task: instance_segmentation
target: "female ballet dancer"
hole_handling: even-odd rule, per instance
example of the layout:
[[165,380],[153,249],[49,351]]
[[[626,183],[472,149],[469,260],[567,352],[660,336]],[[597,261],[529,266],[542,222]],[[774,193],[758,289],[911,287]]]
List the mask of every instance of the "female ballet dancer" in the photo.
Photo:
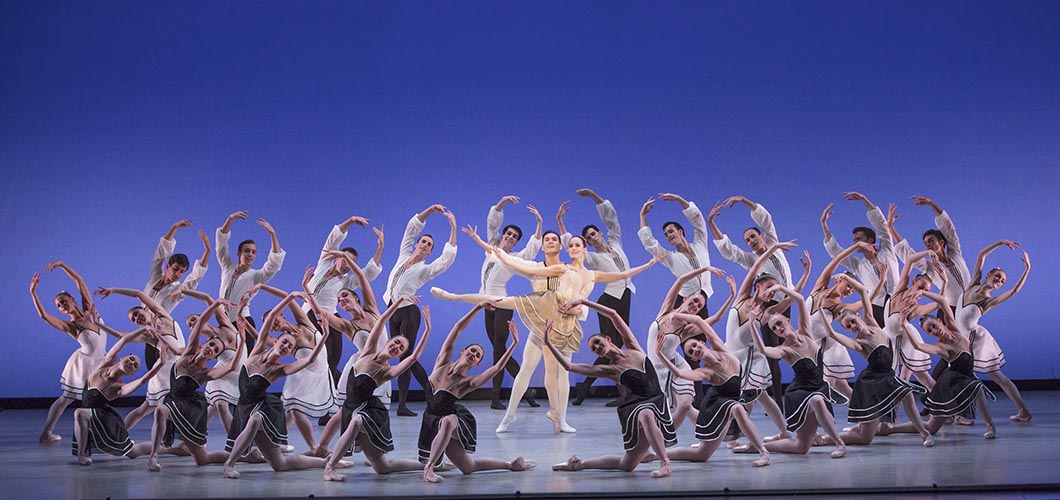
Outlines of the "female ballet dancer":
[[1024,271],[1012,289],[994,296],[990,295],[1001,288],[1007,280],[1007,273],[999,268],[992,268],[983,278],[983,267],[987,256],[1002,244],[1014,250],[1019,244],[1009,240],[1001,240],[984,248],[977,257],[970,286],[963,292],[961,304],[956,313],[956,319],[960,327],[960,331],[968,336],[973,348],[974,372],[987,374],[1015,404],[1018,410],[1015,415],[1010,416],[1010,420],[1016,422],[1029,422],[1032,417],[1019,391],[1013,382],[1000,371],[1005,362],[1005,357],[1000,347],[990,332],[979,324],[981,318],[987,311],[1011,298],[1023,288],[1030,270],[1029,256],[1025,250],[1021,261],[1025,266]]
[[[336,315],[329,317],[331,328],[341,333],[357,347],[358,351],[349,358],[342,370],[335,389],[333,413],[338,413],[341,418],[330,418],[323,431],[315,448],[311,448],[307,455],[323,458],[327,457],[330,444],[335,435],[343,430],[341,414],[347,397],[347,387],[354,365],[364,349],[369,333],[379,320],[380,316],[370,281],[363,269],[357,264],[349,253],[343,251],[329,252],[334,258],[345,259],[345,265],[357,279],[363,298],[352,288],[341,289],[337,294],[337,306],[350,315],[349,321]],[[390,384],[381,384],[374,392],[386,408],[389,402]],[[377,340],[376,349],[383,349],[387,340],[386,335],[380,335]],[[308,296],[311,305],[316,302],[316,297],[312,294]]]
[[[296,373],[290,374],[285,381],[281,396],[287,420],[288,426],[295,425],[311,452],[317,447],[311,420],[315,420],[327,415],[334,405],[334,385],[328,365],[327,346],[325,345],[316,360]],[[287,306],[295,318],[294,322],[287,321],[281,310],[272,323],[272,331],[292,335],[296,348],[293,356],[297,359],[307,358],[315,351],[323,336],[305,311],[292,300]],[[251,295],[260,290],[281,298],[288,294],[284,291],[266,284],[258,284],[251,288]],[[303,289],[308,287],[308,282],[312,276],[313,268],[309,266],[303,279]],[[311,304],[315,302],[308,299],[309,292],[303,292],[307,303]]]
[[[166,365],[161,367],[161,375],[148,380],[146,398],[141,405],[126,415],[124,421],[127,429],[131,429],[148,414],[153,412],[161,403],[162,399],[170,390],[169,373],[176,358],[184,353],[186,341],[180,326],[162,305],[142,291],[134,289],[98,287],[94,292],[104,300],[112,294],[122,295],[138,299],[142,305],[134,306],[128,313],[130,321],[142,327],[149,326],[159,334],[144,338],[145,343],[156,346],[160,342],[165,343],[171,354]],[[102,329],[113,335],[121,337],[122,334],[103,324]]]
[[433,483],[441,482],[442,478],[435,473],[434,468],[442,462],[444,452],[463,474],[484,470],[501,470],[522,471],[535,467],[535,462],[525,460],[520,456],[509,462],[493,458],[473,458],[469,455],[475,451],[477,438],[477,428],[475,418],[464,406],[456,403],[465,395],[489,381],[503,369],[519,341],[514,321],[507,322],[512,342],[493,365],[478,375],[472,376],[467,373],[468,369],[479,364],[484,356],[482,345],[472,344],[462,350],[456,360],[451,360],[454,345],[459,335],[467,326],[480,309],[493,307],[488,302],[476,306],[457,322],[443,343],[430,378],[433,395],[428,398],[427,408],[424,413],[418,441],[420,462],[425,463],[423,479]]
[[[794,370],[794,378],[784,391],[784,404],[788,431],[795,433],[794,437],[765,443],[766,449],[772,452],[806,454],[812,446],[819,425],[837,446],[831,454],[832,458],[843,458],[847,452],[845,444],[839,434],[832,411],[832,404],[848,404],[845,396],[832,388],[824,379],[824,366],[822,360],[824,351],[811,334],[811,318],[810,309],[802,296],[793,290],[776,285],[766,291],[771,294],[777,291],[783,292],[795,302],[799,313],[798,328],[793,328],[789,319],[782,314],[775,312],[766,318],[766,322],[773,332],[783,339],[782,345],[767,348],[757,332],[753,337],[756,347],[767,356],[785,360]],[[830,271],[826,269],[821,278],[827,280]]]
[[[863,317],[846,310],[840,313],[839,322],[846,329],[857,336],[853,338],[831,331],[832,339],[865,357],[868,364],[859,374],[853,386],[848,411],[848,421],[857,425],[851,430],[843,431],[840,435],[844,443],[850,445],[869,445],[880,427],[880,418],[893,410],[900,403],[912,425],[920,435],[926,448],[934,445],[934,438],[926,429],[919,415],[913,395],[927,394],[926,389],[898,377],[894,372],[892,340],[885,330],[880,328],[873,315],[870,297],[879,290],[884,281],[880,280],[873,293],[868,293],[863,285],[856,281],[849,282],[861,296]],[[909,267],[908,263],[898,284],[899,289],[904,288]],[[822,437],[820,444],[831,444],[829,437]],[[900,324],[906,323],[905,318],[891,317]]]
[[99,365],[86,380],[81,408],[75,410],[74,438],[72,451],[80,465],[92,465],[90,457],[92,448],[114,455],[133,458],[150,453],[151,443],[134,444],[120,415],[109,403],[116,398],[129,395],[157,374],[164,364],[168,353],[167,345],[162,342],[156,344],[160,353],[159,361],[141,377],[125,384],[122,378],[136,372],[140,365],[140,357],[131,354],[118,358],[119,354],[128,342],[144,334],[153,335],[158,334],[147,328],[142,328],[119,339],[104,356]]
[[[550,341],[544,343],[558,362],[566,370],[583,375],[609,379],[624,386],[627,391],[626,397],[616,409],[622,429],[625,451],[623,455],[609,455],[583,460],[573,455],[566,462],[553,465],[553,471],[576,471],[586,469],[610,469],[631,472],[654,451],[661,466],[650,474],[652,478],[666,477],[672,473],[666,447],[677,443],[666,395],[660,389],[653,365],[629,328],[615,310],[585,299],[577,299],[563,306],[565,311],[584,305],[609,318],[622,335],[625,346],[619,349],[605,334],[595,334],[588,339],[588,346],[593,353],[611,360],[609,364],[593,365],[570,363],[569,354],[565,354]],[[544,330],[543,335],[552,334],[552,323],[548,322]]]
[[[162,446],[172,447],[176,432],[180,434],[184,447],[191,455],[198,466],[214,463],[223,463],[230,455],[223,451],[207,452],[205,448],[207,440],[208,407],[206,397],[198,389],[204,383],[224,377],[242,364],[244,332],[236,332],[237,344],[234,349],[235,355],[227,363],[218,362],[211,368],[206,365],[207,361],[216,360],[226,350],[220,337],[212,336],[204,343],[199,343],[206,321],[198,321],[191,332],[190,341],[182,356],[173,363],[169,374],[159,374],[170,378],[170,392],[164,397],[163,402],[156,410],[152,428],[152,440],[148,466],[149,471],[156,472],[162,470],[156,458]],[[199,316],[204,318],[214,314],[224,315],[224,322],[228,322],[226,309],[234,306],[226,301],[214,301]],[[245,329],[246,323],[240,320]]]
[[[891,298],[885,306],[886,321],[883,328],[893,343],[894,349],[893,355],[897,355],[896,367],[901,365],[901,377],[908,380],[913,375],[929,390],[934,386],[935,381],[931,373],[931,356],[914,348],[906,336],[919,336],[918,332],[908,321],[908,307],[916,301],[915,297],[922,291],[929,291],[932,284],[931,278],[926,274],[919,274],[910,280],[911,270],[920,265],[921,260],[930,256],[936,257],[933,251],[929,250],[905,256],[903,267]],[[942,276],[942,284],[947,281],[936,258],[934,265],[937,275]],[[917,338],[922,343],[924,339]]]
[[[342,433],[325,465],[322,478],[326,481],[345,481],[345,476],[334,472],[341,458],[355,441],[377,474],[388,474],[393,472],[421,470],[423,465],[415,460],[401,459],[389,460],[384,454],[394,450],[388,410],[374,393],[377,387],[389,382],[417,362],[427,342],[431,330],[430,311],[426,305],[421,309],[425,327],[422,339],[409,356],[402,356],[409,347],[409,340],[401,335],[392,337],[379,349],[378,341],[389,320],[399,309],[407,307],[406,303],[416,305],[418,301],[416,297],[403,295],[395,299],[372,328],[365,342],[363,351],[359,353],[347,384],[347,398],[344,403],[342,413]],[[403,357],[399,362],[391,367],[389,360]]]
[[[847,380],[854,377],[854,368],[852,360],[846,348],[830,338],[831,325],[837,315],[843,310],[847,309],[857,313],[862,307],[860,302],[853,304],[845,304],[840,300],[851,295],[854,289],[850,283],[856,280],[852,273],[846,272],[832,276],[839,264],[856,250],[872,251],[872,244],[865,242],[857,242],[840,252],[824,268],[806,301],[809,312],[808,323],[812,339],[823,348],[822,360],[824,376],[830,386],[848,398],[853,392]],[[833,285],[829,287],[829,281],[834,281]]]
[[100,328],[100,322],[95,312],[91,293],[83,279],[78,273],[61,261],[54,261],[44,268],[50,272],[57,268],[61,269],[75,282],[82,301],[79,307],[73,296],[65,291],[58,292],[53,302],[60,312],[69,316],[68,320],[61,319],[45,311],[44,307],[36,292],[40,279],[40,272],[35,273],[31,279],[30,292],[35,309],[39,317],[52,327],[68,335],[79,343],[80,347],[68,359],[59,379],[61,394],[51,405],[42,431],[39,437],[39,444],[58,442],[62,437],[52,431],[65,409],[75,400],[81,400],[83,396],[84,384],[102,360],[106,350],[106,338]]
[[[678,332],[686,330],[689,323],[683,319],[686,315],[697,315],[705,304],[701,295],[693,295],[675,307],[676,299],[685,283],[708,271],[718,277],[724,276],[722,269],[705,266],[680,276],[671,287],[663,301],[657,318],[649,327],[647,345],[653,346],[648,355],[659,378],[660,387],[666,395],[672,409],[675,429],[679,428],[686,418],[694,424],[698,417],[698,410],[692,406],[695,393],[693,381],[676,376],[663,362],[662,357],[666,357],[679,368],[687,370],[691,368],[684,356],[679,355],[676,348],[680,343]],[[719,308],[717,312],[705,321],[709,326],[717,323],[733,299],[735,288],[734,279],[727,277],[730,287],[730,296],[724,307]]]
[[[409,219],[405,230],[400,249],[400,255],[391,272],[383,298],[384,303],[391,304],[394,298],[405,295],[414,296],[423,285],[446,271],[455,261],[457,249],[456,245],[457,225],[454,214],[440,204],[433,204]],[[405,308],[396,312],[391,318],[389,327],[391,336],[404,336],[411,350],[416,344],[416,336],[420,326],[420,309],[413,304],[406,304]],[[426,259],[434,249],[435,244],[433,236],[420,233],[424,230],[426,218],[433,213],[440,213],[448,220],[450,227],[449,239],[445,244],[441,255],[428,265]],[[398,378],[398,404],[397,415],[410,417],[418,415],[407,407],[406,403],[411,377],[415,376],[418,383],[427,391],[427,373],[420,363],[414,362],[408,372],[401,372]],[[407,357],[411,351],[407,350],[403,353]]]
[[[238,355],[241,360],[235,369],[220,377],[208,380],[205,385],[205,396],[209,402],[207,421],[208,423],[215,415],[219,417],[225,432],[229,430],[232,420],[232,414],[228,406],[238,404],[239,394],[239,370],[246,353],[246,343],[238,338],[240,334],[230,320],[228,312],[224,307],[215,309],[213,314],[218,326],[215,327],[208,322],[208,317],[195,313],[187,317],[186,324],[189,329],[196,329],[201,322],[201,334],[209,338],[214,338],[221,343],[222,351],[217,357],[215,367],[230,363]],[[178,293],[204,301],[208,306],[214,303],[214,299],[207,293],[195,290],[182,289]]]
[[[476,304],[485,301],[494,302],[498,308],[515,309],[528,329],[535,333],[524,348],[523,363],[515,382],[508,410],[495,431],[504,433],[516,418],[517,404],[539,359],[535,352],[542,348],[537,344],[546,323],[552,321],[553,328],[548,338],[568,358],[579,349],[582,336],[580,321],[587,318],[587,310],[579,307],[561,311],[561,306],[573,300],[588,298],[595,283],[606,283],[635,276],[660,260],[656,257],[646,263],[622,272],[592,271],[584,267],[585,241],[581,236],[572,236],[567,248],[572,264],[558,264],[542,267],[515,260],[503,252],[493,252],[501,263],[523,275],[557,278],[557,286],[553,289],[525,296],[497,297],[481,294],[453,294],[434,286],[430,292],[443,300],[460,301]],[[545,415],[553,421],[554,433],[577,431],[566,422],[567,403],[569,396],[569,377],[567,371],[550,356],[545,356],[546,367],[545,382],[551,408]]]
[[[795,246],[793,241],[773,244],[759,256],[749,269],[736,295],[737,299],[727,317],[725,349],[740,361],[743,385],[741,389],[762,390],[758,397],[748,403],[761,402],[764,411],[778,429],[778,434],[766,438],[767,441],[790,438],[781,408],[767,392],[773,385],[772,374],[767,357],[756,348],[753,338],[761,320],[773,312],[789,310],[791,301],[786,298],[777,304],[772,301],[773,293],[767,290],[780,283],[776,277],[768,274],[759,274],[763,266],[770,261],[777,251],[786,250]],[[804,259],[800,260],[805,271],[794,288],[801,292],[809,273],[811,263],[808,252],[804,252]]]
[[[661,356],[662,345],[657,347],[664,366],[676,376],[686,380],[696,380],[709,383],[700,406],[695,425],[695,436],[700,441],[699,446],[667,450],[670,460],[684,460],[698,462],[706,462],[718,448],[734,419],[743,434],[748,435],[752,447],[760,452],[760,457],[751,464],[756,467],[770,465],[770,457],[757,428],[751,420],[744,405],[765,394],[762,390],[743,390],[747,375],[739,360],[728,351],[712,331],[709,345],[696,338],[689,338],[683,342],[683,349],[688,356],[704,364],[694,369],[681,368],[667,356]],[[690,322],[704,331],[710,331],[709,325],[697,316],[691,316]]]
[[[274,329],[274,324],[285,308],[297,297],[304,297],[304,292],[292,292],[284,297],[266,316],[261,330],[257,333],[257,341],[241,370],[240,379],[240,398],[226,442],[226,449],[230,454],[224,464],[223,477],[238,480],[239,474],[235,469],[235,463],[248,449],[253,441],[274,471],[282,471],[325,467],[324,459],[298,455],[285,457],[280,447],[287,445],[287,428],[284,409],[279,397],[274,394],[267,393],[268,388],[281,378],[298,372],[315,363],[324,347],[323,339],[318,342],[310,355],[289,363],[282,362],[281,358],[295,355],[297,340],[293,333],[286,332],[280,335],[274,345],[267,349],[268,333]],[[318,312],[324,339],[330,333],[327,316]]]
[[[942,371],[935,384],[924,399],[924,406],[931,415],[925,427],[933,436],[946,422],[948,417],[953,417],[962,413],[974,403],[982,415],[987,429],[983,436],[986,440],[996,438],[996,430],[985,398],[996,398],[974,374],[973,343],[966,332],[961,332],[959,324],[953,315],[948,302],[942,295],[929,292],[919,292],[922,296],[936,302],[942,318],[925,315],[920,317],[920,323],[925,332],[939,339],[934,345],[920,342],[916,336],[907,337],[914,347],[929,354],[937,354],[948,362],[948,366]],[[911,432],[909,423],[892,427],[892,432]],[[922,311],[913,306],[914,314]]]

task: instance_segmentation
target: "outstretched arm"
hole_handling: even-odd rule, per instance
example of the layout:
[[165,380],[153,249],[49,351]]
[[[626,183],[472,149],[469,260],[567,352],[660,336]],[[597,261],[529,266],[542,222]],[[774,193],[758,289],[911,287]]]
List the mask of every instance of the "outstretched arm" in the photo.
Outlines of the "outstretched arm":
[[1009,249],[1014,250],[1019,247],[1019,244],[1011,240],[999,240],[991,244],[981,250],[977,257],[972,275],[971,283],[976,284],[980,284],[982,277],[982,271],[985,264],[985,260],[987,256],[999,247],[1003,245],[1007,246]]
[[568,232],[564,223],[563,218],[570,210],[569,205],[571,200],[564,200],[559,207],[557,211],[556,218],[557,225],[558,231],[561,235]]
[[[708,322],[696,315],[685,314],[681,313],[675,313],[675,317],[687,324],[691,324],[706,336],[712,349],[721,352],[728,352],[724,345],[724,341],[720,338]],[[688,340],[683,337],[681,341]]]
[[389,373],[390,377],[395,377],[402,373],[416,363],[421,355],[427,343],[428,338],[432,328],[430,313],[430,308],[424,304],[421,309],[424,325],[424,332],[421,340],[415,348],[412,354],[397,364],[390,368]]
[[406,305],[406,302],[413,304],[418,303],[418,298],[405,295],[396,298],[376,322],[369,333],[361,352],[360,356],[373,355],[378,351],[378,341],[390,319],[400,308]]
[[111,293],[136,298],[156,316],[162,318],[172,320],[170,314],[156,301],[140,290],[121,288],[110,288],[98,287],[95,293],[103,298],[108,297]]
[[824,240],[826,242],[830,240],[834,237],[829,228],[827,222],[828,220],[834,212],[833,211],[834,203],[829,203],[824,209],[820,218],[820,224],[822,229]]
[[92,307],[92,294],[83,278],[75,271],[61,260],[57,260],[49,264],[45,269],[50,272],[57,268],[62,269],[76,285],[80,294],[82,303],[82,309],[86,311]]
[[567,265],[561,264],[539,267],[541,266],[531,266],[520,261],[512,260],[505,252],[492,249],[493,253],[502,264],[516,272],[525,275],[548,277],[561,276],[567,269]]
[[628,349],[644,352],[633,333],[617,311],[611,308],[586,299],[579,299],[571,302],[564,306],[565,308],[569,306],[583,305],[608,318],[619,333]]
[[766,356],[773,359],[782,359],[785,354],[784,348],[778,347],[766,346],[761,337],[760,329],[756,322],[752,321],[751,324],[753,329],[752,338],[758,351],[763,353]]
[[858,249],[869,249],[873,246],[866,242],[857,242],[837,254],[822,271],[811,293],[827,288],[829,280],[838,267],[840,263]]
[[717,277],[724,277],[724,271],[707,265],[696,269],[684,274],[677,278],[664,298],[659,312],[657,317],[661,317],[674,309],[674,303],[685,283],[705,272],[709,271]]
[[662,352],[662,347],[661,344],[656,347],[656,358],[661,359],[670,371],[679,378],[692,381],[707,381],[709,377],[704,373],[698,370],[684,369],[678,367],[666,356]]
[[725,303],[712,315],[705,320],[707,324],[712,326],[720,321],[722,317],[724,317],[732,303],[734,302],[736,291],[735,279],[730,275],[726,275],[725,279],[729,287],[730,293]]
[[76,338],[76,336],[68,327],[66,322],[46,311],[37,294],[36,291],[40,278],[40,273],[36,272],[31,279],[30,292],[36,312],[41,319],[54,328],[64,332]]
[[[135,391],[149,380],[156,376],[166,362],[167,357],[171,355],[167,345],[163,343],[159,343],[158,347],[159,351],[159,358],[149,370],[142,377],[122,385],[119,391],[119,396],[126,396]],[[100,365],[105,367],[105,364]]]
[[1024,251],[1021,261],[1025,267],[1021,276],[1014,286],[1010,289],[988,300],[986,305],[988,309],[993,307],[1008,300],[1021,290],[1023,287],[1029,274],[1030,268],[1030,261],[1028,253]]
[[636,267],[630,268],[624,271],[618,272],[613,272],[593,271],[594,277],[594,281],[598,283],[608,283],[632,277],[642,272],[661,260],[660,257],[654,257],[646,263]]
[[548,339],[552,328],[551,321],[546,326],[543,336],[542,342],[551,353],[560,365],[566,370],[573,373],[601,378],[607,378],[611,379],[614,368],[610,365],[589,365],[577,363],[571,363]]
[[479,387],[491,380],[498,373],[502,370],[512,355],[515,348],[519,343],[518,331],[514,322],[509,319],[508,325],[510,336],[512,341],[506,350],[493,366],[490,367],[478,375],[473,377],[469,380],[469,384],[472,389]]

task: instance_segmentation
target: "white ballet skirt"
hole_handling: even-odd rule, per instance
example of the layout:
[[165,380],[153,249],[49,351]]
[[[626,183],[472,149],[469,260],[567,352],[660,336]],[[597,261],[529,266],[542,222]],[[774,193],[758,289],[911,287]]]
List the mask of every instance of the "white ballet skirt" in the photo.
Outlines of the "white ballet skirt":
[[[205,393],[210,405],[212,405],[222,402],[235,405],[238,401],[240,393],[238,383],[240,371],[246,357],[244,356],[239,366],[236,367],[224,377],[206,382]],[[227,348],[220,353],[216,359],[215,367],[225,365],[231,362],[236,357],[236,350]]]
[[886,323],[884,327],[884,331],[895,346],[892,367],[897,373],[903,366],[915,372],[927,372],[931,370],[932,363],[930,354],[924,352],[914,348],[912,343],[906,338],[914,336],[919,343],[924,344],[923,339],[918,330],[899,314],[890,314],[890,306],[892,302],[888,302]]
[[[163,399],[170,391],[170,373],[172,368],[179,356],[172,352],[167,353],[165,362],[155,376],[148,380],[146,400],[147,404],[152,407],[156,407],[160,405]],[[186,346],[185,339],[180,324],[173,320],[174,331],[175,337],[164,335],[160,338],[170,347],[174,347],[182,349]]]
[[[319,418],[327,415],[334,405],[334,386],[330,370],[327,363],[327,349],[325,345],[313,362],[301,370],[286,377],[281,398],[285,411],[296,410],[312,418]],[[295,351],[294,356],[298,361],[310,357],[314,349],[306,347],[300,347]],[[315,332],[314,339],[317,344],[323,341],[321,332]]]
[[[833,315],[829,310],[822,307],[815,313],[811,313],[809,320],[811,336],[823,349],[822,361],[824,376],[845,380],[853,378],[855,374],[854,365],[847,348],[830,337],[830,332]],[[812,294],[806,300],[808,310],[813,311],[813,302],[815,298]]]
[[[330,413],[338,413],[347,398],[346,388],[355,363],[359,358],[360,352],[353,355],[349,358],[340,374],[340,377],[334,391],[334,405]],[[391,394],[391,384],[388,382],[377,387],[373,393],[374,396],[378,397],[387,408],[390,408]],[[354,335],[354,343],[360,349],[362,349],[369,333],[367,330],[358,330]],[[377,349],[383,349],[385,345],[387,336],[385,334],[380,336],[378,343]]]
[[102,332],[85,329],[79,332],[76,339],[80,346],[68,359],[60,376],[61,397],[81,400],[86,383],[90,375],[97,369],[106,353],[106,337]]
[[725,345],[727,350],[739,360],[741,365],[741,373],[746,374],[741,389],[769,389],[772,385],[772,375],[767,357],[757,349],[752,336],[756,334],[752,324],[753,319],[749,319],[741,325],[739,321],[739,313],[736,307],[730,309],[727,320]]
[[[649,359],[652,363],[661,389],[666,394],[671,406],[676,406],[678,396],[682,395],[695,396],[694,382],[679,377],[673,373],[656,353],[654,347],[657,343],[659,334],[658,329],[658,321],[654,321],[650,324],[647,342]],[[683,356],[679,355],[677,350],[680,340],[679,335],[669,334],[663,334],[662,355],[669,359],[678,369],[691,370],[690,366]]]
[[1000,370],[1006,362],[1005,356],[1001,348],[987,328],[978,325],[983,312],[979,304],[973,303],[964,306],[962,297],[962,305],[958,308],[956,317],[962,335],[966,335],[970,343],[973,359],[973,370],[978,373],[988,373]]

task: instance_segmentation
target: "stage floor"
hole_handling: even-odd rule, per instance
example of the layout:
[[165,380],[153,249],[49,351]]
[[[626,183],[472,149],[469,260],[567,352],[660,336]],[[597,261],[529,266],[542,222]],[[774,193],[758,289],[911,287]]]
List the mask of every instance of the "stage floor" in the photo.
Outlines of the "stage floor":
[[[589,399],[584,406],[571,408],[569,421],[579,432],[554,436],[544,408],[521,407],[513,432],[498,435],[492,432],[504,412],[490,410],[486,401],[472,401],[467,404],[479,421],[478,455],[509,459],[518,455],[540,462],[537,469],[521,473],[487,472],[464,476],[457,471],[443,473],[443,484],[425,484],[418,472],[376,476],[358,457],[358,465],[346,471],[347,483],[324,483],[319,470],[275,473],[266,465],[239,465],[242,480],[223,479],[220,466],[195,467],[190,458],[162,457],[163,472],[148,473],[145,458],[131,460],[95,453],[93,466],[79,467],[70,452],[73,412],[68,410],[57,428],[63,439],[58,445],[42,446],[36,443],[45,410],[9,410],[0,414],[0,489],[4,498],[278,498],[337,497],[510,496],[514,495],[564,497],[584,495],[602,498],[657,496],[696,496],[717,494],[778,496],[798,493],[893,494],[905,492],[900,498],[925,498],[952,491],[977,498],[1057,498],[1059,489],[1060,451],[1056,437],[1060,432],[1060,392],[1026,392],[1024,396],[1034,413],[1033,424],[1017,424],[1007,421],[1014,407],[1002,394],[991,408],[998,426],[996,440],[984,441],[981,421],[972,427],[948,426],[939,433],[935,448],[924,449],[916,435],[881,437],[868,447],[851,447],[846,459],[830,459],[828,446],[813,449],[808,456],[773,454],[771,467],[751,468],[755,455],[734,455],[722,448],[707,464],[674,462],[672,478],[650,479],[651,463],[632,473],[609,471],[553,472],[549,466],[574,454],[584,457],[621,452],[621,438],[614,409],[604,407],[604,399]],[[397,450],[390,456],[414,459],[420,419],[395,417],[391,418]],[[217,420],[211,422],[210,449],[223,446],[223,433]],[[149,440],[150,420],[145,420],[130,433],[137,442]],[[756,407],[753,418],[764,434],[774,434],[774,428]],[[692,426],[686,422],[679,431],[681,447],[693,443]],[[291,442],[299,453],[306,449],[298,433],[292,428]],[[845,421],[845,407],[836,407],[841,427]],[[411,407],[422,411],[422,402]]]

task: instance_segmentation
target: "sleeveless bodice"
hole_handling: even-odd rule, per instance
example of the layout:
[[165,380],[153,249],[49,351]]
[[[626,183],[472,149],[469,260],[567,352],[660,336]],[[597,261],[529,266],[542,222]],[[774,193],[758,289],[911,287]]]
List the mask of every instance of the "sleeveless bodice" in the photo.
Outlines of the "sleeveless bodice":
[[651,363],[645,357],[644,367],[643,371],[631,368],[622,372],[619,378],[620,383],[629,390],[630,394],[642,397],[651,397],[661,393],[658,383],[658,378]]
[[978,303],[963,304],[963,297],[962,304],[958,309],[956,315],[956,319],[963,335],[969,335],[979,327],[979,322],[982,315],[982,310]]
[[99,331],[85,329],[79,332],[76,339],[80,346],[80,350],[84,355],[95,358],[100,358],[106,353],[106,336]]
[[267,378],[259,374],[250,375],[245,366],[241,368],[239,380],[240,397],[239,398],[239,405],[252,404],[264,400],[271,383]]
[[792,383],[798,382],[807,383],[811,383],[819,381],[823,379],[823,371],[821,367],[810,358],[801,358],[792,365],[792,369],[794,373],[794,378]]
[[200,385],[190,374],[175,375],[175,365],[170,372],[170,396],[177,398],[187,398],[196,393]]
[[90,387],[84,391],[82,402],[82,408],[105,408],[109,406],[110,399],[109,401],[98,388]]
[[[834,319],[832,311],[821,306],[816,312],[812,312],[809,319],[809,324],[811,336],[814,340],[820,343],[822,339],[829,338],[829,333],[830,325]],[[807,298],[807,306],[808,310],[813,311],[815,302],[820,298],[812,295]]]
[[870,370],[874,372],[884,372],[892,370],[894,354],[892,348],[884,343],[875,347],[871,352],[867,358],[867,365],[866,370]]
[[963,374],[974,377],[974,360],[972,354],[966,351],[962,351],[955,359],[949,362],[949,368]]
[[721,397],[729,399],[739,399],[741,395],[741,377],[738,375],[733,375],[723,383],[718,385],[713,385],[714,389]]
[[457,403],[460,399],[448,391],[443,389],[434,393],[428,403],[426,412],[440,416],[455,414]]
[[374,379],[368,373],[358,374],[348,380],[347,387],[347,402],[354,401],[358,402],[367,400],[371,398],[378,385]]
[[736,351],[747,347],[753,344],[753,339],[754,331],[752,323],[754,320],[749,318],[741,324],[739,312],[737,307],[732,307],[728,315],[726,326],[726,337],[725,342],[726,348],[730,351]]

